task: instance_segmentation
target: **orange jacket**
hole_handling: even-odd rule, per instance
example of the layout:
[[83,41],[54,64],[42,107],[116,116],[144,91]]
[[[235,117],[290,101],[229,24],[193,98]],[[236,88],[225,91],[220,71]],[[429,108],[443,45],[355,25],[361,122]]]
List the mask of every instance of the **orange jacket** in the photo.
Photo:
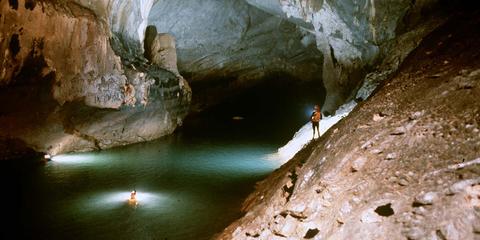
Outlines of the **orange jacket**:
[[311,116],[311,121],[314,122],[318,122],[320,121],[322,117],[320,112],[316,111],[314,111]]

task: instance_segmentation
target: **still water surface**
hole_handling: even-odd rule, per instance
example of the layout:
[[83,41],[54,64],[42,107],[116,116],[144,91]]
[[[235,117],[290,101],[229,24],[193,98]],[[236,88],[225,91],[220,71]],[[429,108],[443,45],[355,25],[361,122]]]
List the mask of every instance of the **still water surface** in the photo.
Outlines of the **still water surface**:
[[[24,192],[22,218],[29,220],[24,222],[25,234],[31,238],[54,239],[208,239],[215,233],[220,231],[230,222],[240,216],[239,209],[242,200],[253,188],[254,183],[279,166],[275,161],[267,159],[267,155],[275,151],[275,146],[256,141],[230,140],[213,136],[199,136],[180,134],[172,137],[148,143],[92,153],[73,154],[58,156],[43,167],[33,168],[30,174],[31,181],[24,181],[23,187]],[[138,205],[128,204],[129,192],[134,189],[137,191]],[[28,205],[32,208],[29,212]]]
[[[171,136],[156,141],[91,153],[70,154],[54,157],[53,161],[44,165],[36,164],[2,163],[2,208],[6,210],[4,218],[8,220],[2,232],[7,232],[7,239],[166,239],[174,240],[193,239],[208,239],[225,228],[230,223],[241,216],[239,209],[243,200],[254,188],[255,183],[279,167],[280,163],[267,157],[290,139],[295,131],[307,121],[311,103],[320,100],[302,101],[306,91],[301,91],[298,95],[287,97],[285,93],[269,88],[268,91],[254,92],[249,96],[244,96],[242,102],[227,102],[227,107],[219,113],[206,112],[203,116],[187,119],[188,124]],[[139,202],[136,206],[128,204],[129,192],[136,189]],[[264,96],[263,101],[257,96]]]

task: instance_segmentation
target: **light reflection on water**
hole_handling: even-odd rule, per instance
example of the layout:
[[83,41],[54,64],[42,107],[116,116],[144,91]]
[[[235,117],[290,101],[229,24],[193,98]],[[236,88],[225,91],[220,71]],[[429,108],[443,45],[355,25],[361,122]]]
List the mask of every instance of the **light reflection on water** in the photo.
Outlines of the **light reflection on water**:
[[[41,167],[25,167],[12,164],[7,168],[0,167],[0,177],[5,177],[6,193],[18,191],[16,198],[4,198],[12,205],[3,205],[11,208],[11,226],[21,225],[18,231],[12,230],[15,239],[168,239],[172,240],[193,239],[198,240],[210,238],[240,216],[239,209],[243,200],[253,189],[256,183],[280,165],[276,152],[279,147],[285,144],[308,119],[311,105],[323,102],[321,81],[312,81],[312,85],[297,86],[298,81],[283,81],[276,77],[262,87],[256,87],[250,92],[226,101],[217,110],[205,112],[198,117],[189,119],[177,133],[166,139],[98,152],[61,155],[53,157],[52,161]],[[138,206],[128,204],[129,193],[134,189],[138,191]]]
[[98,164],[102,162],[102,158],[95,158],[95,154],[70,154],[68,155],[60,155],[52,157],[51,160],[54,164],[57,163],[60,165],[82,165],[91,166],[95,164]]
[[82,200],[78,206],[79,209],[92,210],[96,211],[109,210],[128,206],[136,208],[140,207],[143,209],[147,209],[151,210],[160,209],[164,206],[170,205],[169,201],[170,199],[168,195],[163,195],[159,193],[155,193],[143,191],[137,191],[136,203],[130,202],[129,200],[130,196],[130,192],[127,188],[125,191],[109,192],[102,192],[96,193],[91,196],[86,196],[82,198]]
[[[37,198],[38,210],[32,217],[35,225],[41,222],[40,229],[32,232],[47,239],[89,239],[93,238],[110,239],[208,239],[215,233],[221,231],[227,224],[240,216],[239,207],[244,197],[253,190],[254,183],[279,166],[277,162],[265,159],[267,155],[275,151],[275,146],[257,142],[250,143],[210,139],[210,141],[193,138],[186,142],[167,139],[99,152],[70,154],[55,156],[36,177],[39,181],[32,184],[31,196]],[[129,204],[130,191],[136,189],[138,205]]]

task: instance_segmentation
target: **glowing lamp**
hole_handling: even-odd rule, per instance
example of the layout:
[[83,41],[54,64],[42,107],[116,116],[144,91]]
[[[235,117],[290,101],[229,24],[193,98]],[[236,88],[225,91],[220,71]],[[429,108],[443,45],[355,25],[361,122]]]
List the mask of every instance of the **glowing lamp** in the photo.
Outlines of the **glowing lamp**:
[[137,205],[138,203],[136,196],[136,192],[134,189],[130,194],[129,203],[133,205]]
[[131,192],[130,196],[130,200],[136,200],[136,191],[135,190]]
[[51,155],[47,154],[45,154],[44,157],[44,159],[49,160],[51,160]]

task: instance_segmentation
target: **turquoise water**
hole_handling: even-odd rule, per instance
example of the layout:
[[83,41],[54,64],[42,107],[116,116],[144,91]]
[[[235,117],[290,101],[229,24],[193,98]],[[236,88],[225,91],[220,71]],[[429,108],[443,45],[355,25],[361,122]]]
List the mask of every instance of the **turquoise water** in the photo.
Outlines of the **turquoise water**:
[[[71,154],[58,156],[44,166],[31,168],[29,174],[31,181],[23,181],[22,216],[22,233],[25,237],[35,239],[208,239],[214,234],[222,230],[230,222],[239,217],[239,207],[243,198],[252,190],[255,183],[279,165],[265,157],[276,150],[274,146],[257,142],[227,141],[213,137],[184,135],[172,137],[152,142],[92,153]],[[128,204],[129,194],[134,188],[137,192],[138,205]]]
[[[44,165],[27,160],[0,163],[1,184],[3,217],[9,221],[0,229],[0,239],[171,239],[175,240],[192,239],[208,239],[220,232],[230,223],[241,216],[240,207],[246,196],[254,190],[254,184],[280,166],[278,162],[267,157],[289,140],[293,133],[307,121],[308,101],[291,101],[303,99],[304,91],[288,97],[284,92],[269,89],[243,96],[241,101],[226,101],[225,105],[196,117],[190,117],[185,120],[186,125],[171,136],[156,141],[96,152],[61,155]],[[137,192],[138,205],[128,204],[129,194],[134,188]]]

